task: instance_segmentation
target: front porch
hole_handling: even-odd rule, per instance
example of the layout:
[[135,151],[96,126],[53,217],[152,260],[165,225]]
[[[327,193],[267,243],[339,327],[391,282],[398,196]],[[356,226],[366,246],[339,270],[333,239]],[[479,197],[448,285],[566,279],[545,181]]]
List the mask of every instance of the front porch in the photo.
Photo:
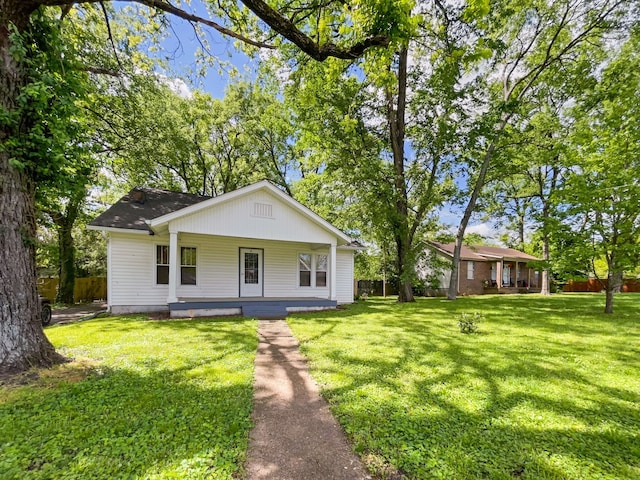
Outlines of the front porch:
[[316,311],[336,308],[338,301],[325,298],[307,297],[300,298],[284,297],[256,297],[234,298],[186,298],[179,298],[177,302],[169,303],[170,317],[175,318],[186,318],[210,316],[239,315],[246,317],[271,318],[285,318],[289,312]]
[[532,293],[540,293],[539,280],[540,276],[537,270],[528,266],[528,262],[519,261],[517,258],[504,258],[504,257],[491,263],[491,269],[490,278],[484,281],[483,293],[488,294],[494,293],[505,294]]

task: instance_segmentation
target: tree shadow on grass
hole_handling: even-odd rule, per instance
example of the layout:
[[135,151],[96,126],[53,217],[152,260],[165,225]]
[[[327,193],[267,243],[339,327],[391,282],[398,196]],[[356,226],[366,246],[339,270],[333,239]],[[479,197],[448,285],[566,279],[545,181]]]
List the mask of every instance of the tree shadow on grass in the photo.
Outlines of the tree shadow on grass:
[[[532,312],[527,301],[507,299],[497,309],[495,326],[507,327],[520,313],[532,322],[526,325],[539,333],[514,344],[489,343],[481,336],[463,336],[442,328],[442,319],[432,321],[421,317],[431,313],[431,301],[425,301],[422,306],[391,308],[386,318],[367,331],[365,342],[356,343],[367,310],[360,309],[363,319],[350,318],[338,329],[335,324],[309,339],[308,351],[316,358],[323,357],[321,375],[338,378],[340,382],[325,388],[324,393],[360,453],[377,455],[414,478],[637,478],[640,473],[640,426],[639,393],[633,385],[610,384],[608,379],[571,363],[589,354],[589,345],[580,343],[573,345],[554,338],[554,333],[566,333],[567,328],[589,336],[608,335],[617,330],[595,319],[586,333],[579,321],[573,326],[544,318],[545,305]],[[599,348],[606,363],[623,346],[618,338],[610,345]],[[468,311],[474,302],[466,301],[445,312]],[[406,312],[413,312],[414,317],[403,317]],[[385,336],[376,338],[377,332],[384,332]]]
[[80,383],[62,385],[52,390],[29,391],[23,396],[19,395],[0,405],[0,479],[44,478],[91,478],[95,479],[168,477],[175,478],[230,478],[241,467],[246,451],[252,401],[252,381],[202,385],[185,375],[188,369],[176,371],[150,369],[144,374],[131,370],[102,368]]
[[241,470],[246,452],[253,393],[252,363],[257,343],[256,331],[244,319],[233,325],[228,321],[159,322],[152,323],[115,318],[103,323],[98,320],[58,328],[54,333],[59,343],[66,343],[65,353],[103,359],[91,362],[90,374],[57,381],[45,381],[12,390],[0,390],[0,427],[0,479],[97,478],[231,478]]

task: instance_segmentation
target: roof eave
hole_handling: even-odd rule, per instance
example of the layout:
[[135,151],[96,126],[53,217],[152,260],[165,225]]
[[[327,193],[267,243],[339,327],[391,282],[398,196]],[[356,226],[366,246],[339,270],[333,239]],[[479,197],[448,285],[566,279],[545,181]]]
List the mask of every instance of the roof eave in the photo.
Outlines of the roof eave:
[[151,235],[154,233],[148,230],[132,229],[128,228],[121,228],[104,226],[92,225],[87,225],[86,229],[92,230],[108,232],[138,234]]

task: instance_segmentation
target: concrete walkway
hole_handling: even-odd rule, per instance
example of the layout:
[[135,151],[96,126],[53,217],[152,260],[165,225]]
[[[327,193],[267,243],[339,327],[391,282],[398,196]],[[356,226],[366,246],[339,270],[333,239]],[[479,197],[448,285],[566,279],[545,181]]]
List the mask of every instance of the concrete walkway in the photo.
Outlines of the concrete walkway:
[[255,425],[250,435],[249,451],[246,466],[248,480],[276,479],[281,480],[315,480],[320,479],[343,480],[369,479],[359,459],[352,451],[341,428],[331,414],[328,405],[319,395],[318,387],[309,375],[305,358],[299,353],[298,344],[284,320],[261,320],[259,324],[259,342],[255,365],[254,404],[253,419]]

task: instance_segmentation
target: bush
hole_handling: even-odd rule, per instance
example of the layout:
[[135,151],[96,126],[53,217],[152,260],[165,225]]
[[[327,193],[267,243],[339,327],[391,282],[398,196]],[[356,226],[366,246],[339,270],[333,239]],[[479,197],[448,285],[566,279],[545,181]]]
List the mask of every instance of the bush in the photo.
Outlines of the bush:
[[461,314],[458,320],[458,324],[461,333],[468,334],[477,333],[479,327],[478,323],[484,320],[484,315],[478,312],[474,312],[473,314],[465,313]]

